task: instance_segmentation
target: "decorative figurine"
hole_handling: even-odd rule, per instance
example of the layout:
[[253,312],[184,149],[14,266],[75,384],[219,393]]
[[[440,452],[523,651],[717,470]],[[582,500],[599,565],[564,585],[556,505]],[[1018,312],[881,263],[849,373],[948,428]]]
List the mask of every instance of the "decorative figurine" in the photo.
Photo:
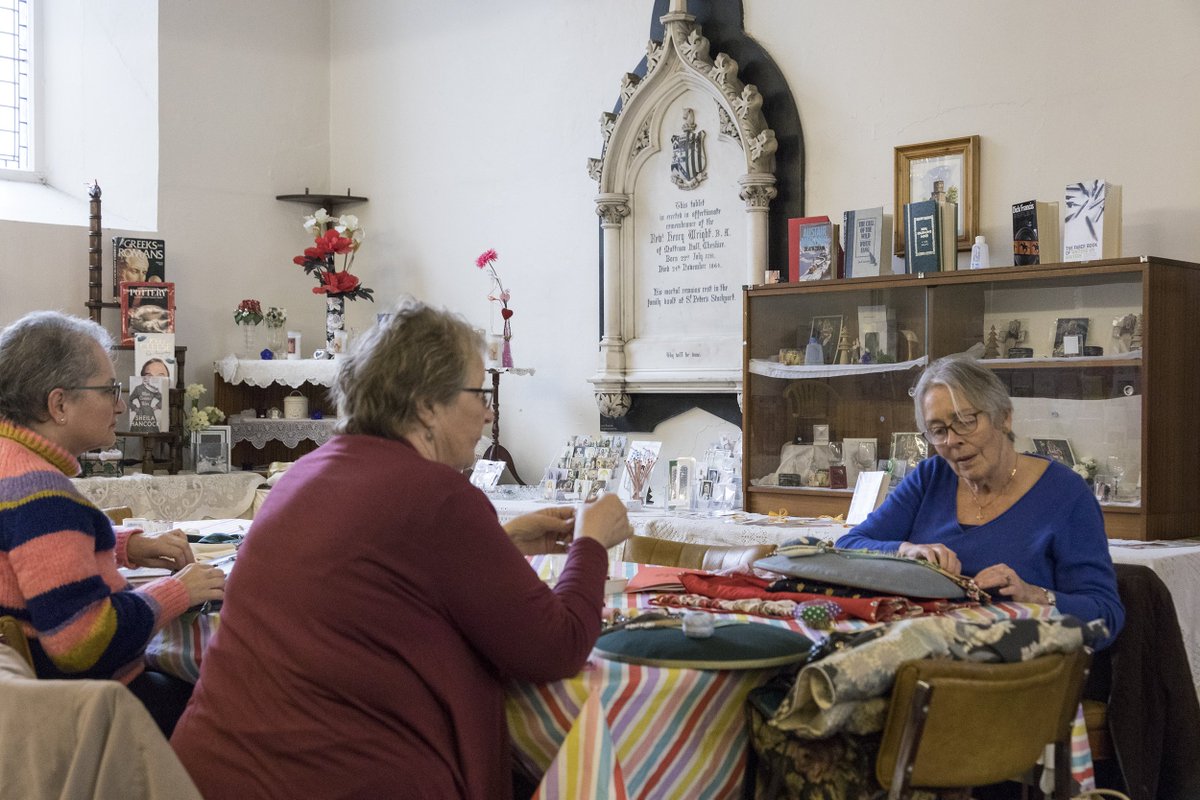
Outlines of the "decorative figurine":
[[852,364],[852,351],[853,347],[848,330],[844,326],[840,333],[836,349],[835,364]]
[[1000,357],[1000,352],[996,327],[992,325],[987,335],[983,357],[985,359],[995,359]]

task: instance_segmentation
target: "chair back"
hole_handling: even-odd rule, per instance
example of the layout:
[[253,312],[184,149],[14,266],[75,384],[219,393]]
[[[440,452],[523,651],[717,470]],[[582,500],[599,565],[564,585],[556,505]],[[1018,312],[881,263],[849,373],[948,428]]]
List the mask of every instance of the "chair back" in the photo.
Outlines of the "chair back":
[[118,507],[112,507],[101,509],[114,525],[120,525],[127,519],[134,516],[132,508],[128,506],[122,506]]
[[0,616],[0,644],[10,647],[17,652],[32,669],[34,664],[27,638],[17,619],[11,616]]
[[626,542],[623,557],[625,561],[647,564],[714,571],[730,569],[752,563],[771,554],[776,549],[774,545],[767,544],[743,546],[723,546],[677,542],[633,534]]
[[898,671],[876,766],[876,777],[889,792],[889,799],[903,797],[910,788],[945,789],[986,785],[1018,777],[1034,766],[1049,743],[1056,743],[1056,797],[1068,798],[1070,732],[1090,660],[1091,652],[1085,648],[1075,653],[1046,655],[1025,662],[1000,664],[937,660],[906,661]]

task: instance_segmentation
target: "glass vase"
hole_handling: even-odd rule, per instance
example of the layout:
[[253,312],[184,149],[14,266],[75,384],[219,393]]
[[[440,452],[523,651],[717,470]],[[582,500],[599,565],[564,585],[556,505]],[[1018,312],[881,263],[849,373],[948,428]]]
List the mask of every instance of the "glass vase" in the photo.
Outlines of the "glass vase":
[[503,333],[503,343],[501,359],[501,366],[507,368],[512,368],[514,365],[512,354],[510,341],[512,336],[511,331],[510,322],[507,318],[504,322]]
[[267,346],[272,352],[275,359],[286,358],[286,350],[284,330],[282,326],[267,326]]
[[246,322],[238,323],[241,333],[241,346],[239,357],[243,359],[255,359],[259,358],[257,335],[257,325]]

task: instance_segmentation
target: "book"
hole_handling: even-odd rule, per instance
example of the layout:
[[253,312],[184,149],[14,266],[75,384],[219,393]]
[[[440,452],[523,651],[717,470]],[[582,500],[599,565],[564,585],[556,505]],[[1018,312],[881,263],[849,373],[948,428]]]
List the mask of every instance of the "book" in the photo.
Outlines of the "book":
[[1014,265],[1019,266],[1034,265],[1042,263],[1056,263],[1061,257],[1058,233],[1058,214],[1057,203],[1030,200],[1012,205]]
[[119,283],[124,282],[165,282],[165,241],[161,239],[151,239],[131,237],[113,237],[112,243],[113,259],[113,296],[119,298]]
[[138,375],[168,376],[170,386],[175,386],[177,377],[177,364],[175,356],[175,333],[137,333],[133,335],[134,353],[134,372]]
[[910,274],[953,270],[957,269],[957,204],[930,199],[908,203],[904,207],[906,234],[905,271]]
[[1121,197],[1120,186],[1109,183],[1102,179],[1072,183],[1066,187],[1065,212],[1063,231],[1063,262],[1086,261],[1119,257],[1121,248]]
[[844,277],[850,278],[893,274],[891,250],[893,220],[891,214],[885,214],[881,205],[875,208],[846,211],[843,218],[844,252]]
[[788,220],[788,273],[785,277],[787,282],[795,283],[799,281],[800,269],[800,233],[803,226],[822,222],[826,223],[830,222],[829,216],[814,216],[812,217],[792,218]]
[[838,228],[836,224],[827,221],[801,225],[799,229],[799,246],[798,281],[829,280],[842,277]]
[[120,286],[121,342],[126,345],[134,344],[134,336],[138,333],[175,333],[175,288],[172,282],[122,282]]
[[858,474],[846,519],[846,525],[850,526],[857,525],[865,521],[869,514],[879,507],[885,499],[890,486],[887,472],[881,471],[863,471]]
[[169,410],[168,406],[169,388],[169,378],[149,375],[138,375],[129,377],[128,410],[129,420],[128,431],[138,433],[169,432]]

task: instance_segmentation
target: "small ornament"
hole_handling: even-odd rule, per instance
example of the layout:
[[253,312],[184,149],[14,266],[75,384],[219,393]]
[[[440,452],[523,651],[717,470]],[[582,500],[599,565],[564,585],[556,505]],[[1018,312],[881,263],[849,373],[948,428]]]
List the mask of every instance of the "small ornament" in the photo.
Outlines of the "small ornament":
[[261,351],[260,356],[261,360],[274,360],[274,352],[270,348],[266,348]]
[[794,617],[813,629],[826,631],[832,630],[835,619],[842,613],[841,607],[833,601],[819,600],[803,601],[797,606]]
[[999,358],[1000,354],[997,330],[993,324],[988,333],[986,340],[985,348],[983,356],[984,359],[992,359]]
[[853,347],[848,330],[844,326],[840,333],[836,349],[835,364],[852,364],[852,349]]

